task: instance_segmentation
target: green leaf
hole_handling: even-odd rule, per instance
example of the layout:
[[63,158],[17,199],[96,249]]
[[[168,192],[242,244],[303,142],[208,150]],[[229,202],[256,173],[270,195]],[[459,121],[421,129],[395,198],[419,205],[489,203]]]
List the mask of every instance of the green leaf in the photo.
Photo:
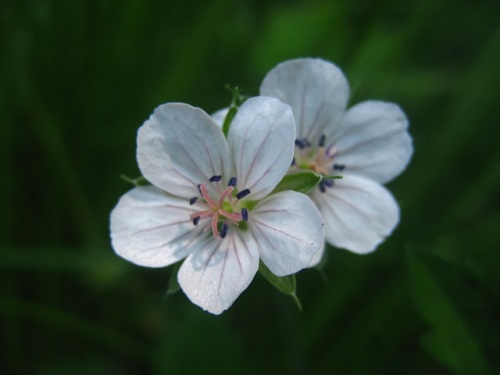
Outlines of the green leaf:
[[286,175],[275,188],[272,193],[275,193],[288,190],[291,190],[306,194],[313,190],[322,180],[342,179],[342,176],[323,176],[314,172],[310,170],[301,170],[301,171],[294,173]]
[[166,294],[167,297],[178,292],[180,290],[180,286],[178,282],[177,275],[182,262],[177,262],[172,266],[167,289]]
[[460,277],[456,269],[448,262],[433,255],[415,251],[408,251],[408,259],[414,296],[418,309],[423,317],[433,329],[422,337],[421,343],[430,355],[457,374],[489,374],[487,362],[483,355],[481,346],[472,329],[472,314],[466,310],[472,305],[476,306],[480,305],[478,297]]
[[294,301],[299,311],[302,311],[302,306],[296,294],[296,279],[294,274],[282,277],[277,276],[268,269],[266,265],[262,262],[260,262],[259,267],[259,271],[264,278],[276,288],[283,293],[289,295]]

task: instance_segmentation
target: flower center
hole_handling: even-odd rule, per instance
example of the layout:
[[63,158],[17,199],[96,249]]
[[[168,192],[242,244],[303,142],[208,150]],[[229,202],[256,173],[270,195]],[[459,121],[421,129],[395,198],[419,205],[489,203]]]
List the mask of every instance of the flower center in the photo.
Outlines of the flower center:
[[237,193],[235,191],[237,181],[236,177],[232,177],[228,182],[228,186],[224,189],[220,182],[223,176],[217,175],[210,178],[209,181],[216,184],[216,188],[218,197],[215,200],[208,191],[206,183],[201,183],[198,187],[201,197],[194,197],[190,199],[190,205],[196,205],[200,210],[191,214],[191,219],[194,225],[198,225],[201,219],[210,219],[211,223],[207,228],[211,227],[214,237],[220,239],[225,237],[227,233],[229,225],[239,226],[241,222],[248,222],[248,212],[247,208],[240,208],[240,200],[250,194],[250,190],[246,189],[242,190]]
[[[294,160],[292,166],[301,169],[308,169],[325,176],[331,175],[337,172],[341,172],[345,169],[345,165],[335,163],[335,159],[337,155],[337,151],[334,145],[325,146],[326,135],[321,135],[317,143],[315,146],[310,143],[308,139],[295,139],[295,147]],[[334,180],[322,180],[318,186],[318,187],[321,192],[325,192],[327,188],[334,186]]]

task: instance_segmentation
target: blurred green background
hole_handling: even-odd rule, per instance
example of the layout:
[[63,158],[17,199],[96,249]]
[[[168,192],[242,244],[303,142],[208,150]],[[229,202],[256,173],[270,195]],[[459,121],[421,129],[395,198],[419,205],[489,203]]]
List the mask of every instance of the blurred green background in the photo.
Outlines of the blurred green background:
[[[5,374],[256,374],[500,374],[500,213],[499,209],[500,161],[498,120],[500,116],[500,7],[497,0],[345,1],[216,0],[208,1],[70,0],[0,1],[0,373]],[[409,168],[389,186],[401,205],[402,219],[395,233],[375,253],[363,257],[332,249],[322,274],[313,269],[298,274],[298,294],[305,310],[298,312],[292,300],[274,289],[259,275],[228,311],[215,317],[191,304],[182,292],[165,297],[171,270],[139,268],[114,255],[108,233],[109,213],[121,195],[132,187],[119,178],[120,174],[139,175],[135,157],[136,130],[159,104],[171,101],[187,102],[211,112],[229,104],[231,94],[224,89],[225,84],[238,85],[245,94],[255,95],[266,72],[283,60],[304,56],[321,57],[336,63],[345,70],[352,87],[351,105],[368,98],[399,102],[410,118],[415,153]]]

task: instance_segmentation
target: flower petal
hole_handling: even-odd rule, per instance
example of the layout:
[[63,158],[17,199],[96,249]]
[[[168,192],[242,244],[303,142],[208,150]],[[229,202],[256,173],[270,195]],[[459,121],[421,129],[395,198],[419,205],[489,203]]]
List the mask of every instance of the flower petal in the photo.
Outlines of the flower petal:
[[294,120],[291,108],[287,105],[274,98],[262,97],[256,97],[246,100],[238,110],[229,130],[228,141],[234,159],[239,189],[250,189],[252,199],[259,199],[269,194],[281,180],[290,166],[293,159],[295,132]]
[[411,138],[407,131],[408,121],[402,110],[396,104],[377,101],[365,101],[349,109],[346,113],[340,125],[334,142],[338,155],[335,162],[345,165],[346,171],[368,177],[383,184],[401,173],[406,167],[411,157],[413,150]]
[[260,94],[277,98],[291,106],[295,117],[297,130],[297,138],[301,139],[306,138],[312,141],[317,141],[321,135],[338,124],[345,110],[349,96],[349,86],[347,80],[341,70],[335,64],[319,59],[306,58],[287,61],[278,65],[267,74],[260,87]]
[[282,276],[295,273],[309,265],[316,253],[320,251],[324,242],[323,220],[314,204],[306,195],[291,191],[284,191],[267,197],[261,201],[249,215],[249,224],[262,260],[271,271],[278,276]]
[[187,257],[180,269],[178,275],[178,280],[181,287],[190,300],[204,309],[214,314],[219,314],[231,306],[236,299],[248,286],[258,270],[259,256],[255,247],[249,247],[239,231],[231,230],[223,240],[218,240],[211,236],[207,238],[199,250]]
[[316,267],[322,261],[325,250],[325,245],[324,243],[320,251],[317,252],[313,257],[307,267],[309,268]]
[[220,129],[210,117],[200,109],[181,103],[167,103],[156,108],[153,114],[139,130],[138,135],[137,159],[143,176],[153,184],[172,194],[187,198],[198,195],[197,185],[204,182],[208,182],[209,178],[215,175],[227,175],[230,166],[228,162],[229,156],[229,151],[227,143]]
[[110,222],[112,246],[117,254],[130,261],[139,265],[151,267],[164,267],[186,257],[191,251],[193,244],[203,228],[194,226],[190,219],[190,215],[193,211],[186,200],[171,196],[155,187],[151,186],[135,188],[123,195],[111,213]]
[[335,181],[335,185],[322,193],[316,188],[311,198],[316,202],[325,222],[326,240],[334,246],[346,249],[356,253],[363,254],[373,251],[393,230],[399,222],[399,206],[389,191],[379,184],[369,179],[353,175],[344,175],[344,179]]

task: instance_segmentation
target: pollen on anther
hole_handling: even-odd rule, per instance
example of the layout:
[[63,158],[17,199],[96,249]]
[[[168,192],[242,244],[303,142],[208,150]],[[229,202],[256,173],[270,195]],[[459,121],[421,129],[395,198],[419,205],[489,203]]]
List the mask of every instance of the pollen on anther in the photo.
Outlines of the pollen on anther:
[[220,175],[216,175],[212,176],[209,180],[211,182],[217,182],[221,180],[222,178],[222,176]]
[[225,238],[225,237],[227,233],[228,228],[227,224],[223,223],[221,226],[220,231],[220,236],[221,238]]
[[242,220],[246,222],[247,220],[248,222],[248,210],[246,208],[242,208],[241,210]]
[[235,187],[237,183],[237,178],[235,177],[231,177],[228,183],[228,186],[232,186]]
[[200,216],[197,216],[193,218],[193,223],[195,226],[198,225],[200,218]]
[[194,197],[189,200],[189,204],[192,205],[198,200],[198,197]]
[[249,193],[250,195],[250,191],[249,189],[245,189],[241,191],[237,194],[236,193],[236,198],[240,200],[241,199],[248,195]]

